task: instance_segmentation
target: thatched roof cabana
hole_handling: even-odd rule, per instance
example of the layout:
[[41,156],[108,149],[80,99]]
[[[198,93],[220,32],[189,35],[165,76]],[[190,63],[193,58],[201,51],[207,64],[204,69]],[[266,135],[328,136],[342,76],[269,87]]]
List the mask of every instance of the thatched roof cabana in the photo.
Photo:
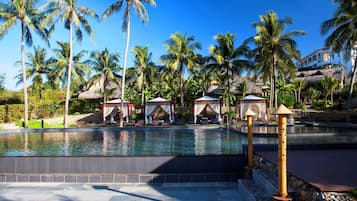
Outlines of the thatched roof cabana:
[[343,86],[346,80],[346,75],[344,67],[334,67],[336,68],[320,69],[308,70],[300,71],[296,72],[296,79],[299,80],[305,80],[307,83],[312,84],[310,83],[315,83],[323,79],[328,76],[332,77],[340,81],[340,88],[343,88]]
[[[83,99],[98,99],[103,97],[101,91],[103,91],[103,86],[104,80],[102,79],[98,79],[92,82],[94,83],[85,91],[79,93],[78,98]],[[111,98],[120,97],[120,86],[116,83],[121,83],[121,78],[117,78],[116,81],[117,82],[111,81],[106,87],[106,89],[109,90],[113,90],[112,94],[106,98]]]

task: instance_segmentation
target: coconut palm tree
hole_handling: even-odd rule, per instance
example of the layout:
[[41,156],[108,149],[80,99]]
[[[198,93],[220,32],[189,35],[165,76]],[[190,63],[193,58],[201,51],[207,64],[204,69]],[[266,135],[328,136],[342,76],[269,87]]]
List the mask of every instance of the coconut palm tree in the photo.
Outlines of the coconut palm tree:
[[46,4],[47,10],[47,16],[41,24],[42,28],[43,27],[50,24],[50,30],[53,30],[57,21],[60,20],[64,21],[65,28],[69,30],[69,55],[67,63],[68,72],[67,79],[65,108],[64,121],[64,127],[67,128],[68,124],[68,115],[70,95],[71,81],[72,77],[71,72],[72,72],[73,52],[73,29],[75,29],[76,40],[81,41],[83,38],[82,27],[88,35],[94,40],[94,35],[92,31],[91,27],[86,18],[88,16],[92,17],[98,20],[100,19],[95,12],[88,8],[84,6],[78,5],[78,0],[51,0]]
[[[121,99],[122,101],[121,106],[121,110],[122,110],[124,105],[125,89],[125,74],[127,58],[129,48],[130,34],[131,17],[130,12],[132,7],[133,7],[136,13],[144,24],[148,21],[149,18],[146,9],[144,5],[145,3],[150,5],[152,6],[156,6],[156,4],[154,0],[118,0],[107,8],[103,14],[102,17],[103,20],[107,19],[109,16],[116,12],[120,11],[125,1],[126,5],[123,18],[122,27],[122,31],[127,34],[126,35],[126,41],[123,61],[122,80]],[[120,127],[123,127],[123,115],[122,117],[123,111],[120,112]]]
[[246,81],[242,82],[238,85],[237,89],[241,92],[243,97],[245,97],[245,96],[249,89],[248,90],[248,86],[246,82],[244,82]]
[[35,30],[42,39],[47,39],[49,33],[47,30],[39,28],[40,22],[43,18],[43,16],[36,7],[38,0],[11,0],[6,3],[4,2],[0,2],[0,18],[3,23],[0,26],[0,38],[3,38],[8,32],[12,28],[16,26],[16,22],[20,20],[21,26],[21,64],[24,95],[24,127],[27,128],[28,126],[28,104],[27,85],[26,78],[25,55],[25,44],[31,47],[33,40],[31,30]]
[[[32,54],[31,52],[27,53],[27,58],[28,56],[29,61],[25,63],[26,67],[27,67],[26,71],[27,75],[26,74],[27,79],[32,77],[32,86],[33,90],[38,90],[39,94],[39,98],[41,110],[41,116],[43,116],[42,111],[42,93],[44,86],[44,79],[46,79],[42,76],[48,76],[48,74],[51,70],[50,67],[51,61],[47,56],[47,50],[43,48],[38,47],[34,47],[34,51]],[[21,73],[16,76],[16,77],[18,81],[17,84],[19,84],[23,82],[23,77],[22,73]]]
[[194,52],[198,49],[202,49],[200,43],[195,42],[195,36],[188,36],[187,33],[182,34],[178,33],[171,34],[171,35],[169,40],[165,42],[165,44],[168,54],[161,56],[160,60],[165,63],[166,67],[171,69],[178,73],[180,77],[180,100],[181,106],[184,106],[184,75],[187,70],[191,71],[199,65],[199,61],[200,57]]
[[276,13],[272,11],[260,17],[260,21],[253,23],[253,25],[257,31],[256,35],[246,40],[245,43],[252,43],[256,46],[252,51],[257,68],[258,74],[262,74],[264,82],[269,79],[270,83],[270,105],[273,105],[273,101],[274,99],[274,108],[277,109],[276,78],[280,74],[284,75],[289,74],[293,76],[296,68],[295,61],[300,59],[300,53],[296,47],[296,43],[292,37],[303,35],[306,33],[300,30],[295,30],[284,33],[286,26],[292,24],[292,18],[279,19]]
[[98,74],[93,75],[90,80],[88,86],[89,86],[93,85],[95,81],[99,80],[99,79],[103,81],[103,86],[102,90],[103,94],[103,103],[105,103],[107,99],[107,93],[108,95],[110,91],[111,90],[107,88],[112,82],[117,84],[119,86],[117,79],[121,77],[116,73],[120,70],[119,65],[119,54],[109,53],[109,51],[106,47],[102,52],[96,51],[91,53],[91,58],[88,62],[89,64],[92,68]]
[[5,84],[4,86],[5,80],[5,74],[0,74],[0,94],[1,94],[6,91]]
[[296,97],[296,101],[299,102],[301,101],[301,91],[305,88],[307,84],[305,80],[301,79],[293,79],[291,82],[292,86],[293,85],[295,89],[295,91],[297,91]]
[[356,79],[357,69],[357,31],[356,27],[357,23],[357,2],[354,0],[334,0],[335,3],[339,4],[337,9],[331,19],[324,21],[321,25],[321,33],[325,34],[329,33],[330,35],[326,38],[325,43],[326,46],[331,47],[334,52],[344,52],[344,60],[350,60],[351,58],[355,61],[352,70],[352,75],[350,81],[350,85],[348,94],[347,107],[348,111],[350,108],[350,102],[353,93],[354,83]]
[[231,90],[231,81],[233,78],[234,74],[240,74],[243,69],[249,65],[248,61],[241,58],[248,50],[247,46],[243,45],[237,48],[234,43],[236,35],[235,33],[231,34],[227,33],[225,34],[217,34],[214,38],[218,45],[211,45],[210,50],[210,56],[206,67],[210,69],[210,71],[214,71],[221,72],[222,78],[221,87],[223,86],[226,105],[230,108],[232,102],[230,97],[232,97]]
[[156,71],[155,66],[154,68],[154,63],[151,61],[152,53],[148,51],[148,47],[134,46],[132,53],[135,55],[134,64],[138,72],[138,77],[137,75],[136,81],[141,90],[141,104],[143,108],[145,101],[145,93],[144,93],[146,86],[148,86],[151,82],[151,80],[155,77],[152,77],[154,72]]
[[321,80],[320,81],[320,86],[324,95],[325,101],[325,106],[327,106],[327,98],[330,94],[331,105],[333,105],[333,94],[336,89],[339,85],[339,81],[336,79],[330,76],[328,76]]
[[[56,57],[52,59],[51,64],[54,68],[49,72],[49,79],[56,87],[61,88],[68,87],[68,74],[72,74],[71,75],[71,82],[75,84],[84,83],[89,74],[90,70],[88,65],[83,59],[87,52],[83,50],[76,54],[72,55],[72,63],[71,68],[68,68],[68,61],[71,56],[69,43],[63,42],[57,42],[60,48],[53,50]],[[69,73],[69,69],[71,72]]]

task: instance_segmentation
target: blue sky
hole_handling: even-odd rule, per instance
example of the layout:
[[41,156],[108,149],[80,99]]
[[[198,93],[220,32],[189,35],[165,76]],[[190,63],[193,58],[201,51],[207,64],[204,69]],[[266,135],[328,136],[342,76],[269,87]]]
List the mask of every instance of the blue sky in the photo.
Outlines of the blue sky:
[[[325,20],[331,18],[336,7],[331,0],[298,0],[294,1],[280,0],[251,0],[247,1],[239,0],[156,0],[157,5],[155,8],[147,6],[150,19],[145,27],[132,10],[132,22],[130,50],[134,45],[149,46],[149,50],[153,52],[153,61],[158,62],[159,57],[167,52],[163,43],[169,39],[170,34],[177,32],[183,33],[185,32],[196,37],[196,40],[202,44],[202,50],[198,52],[207,56],[209,46],[214,43],[213,36],[218,33],[235,32],[237,36],[236,45],[240,45],[242,41],[251,36],[255,35],[255,30],[251,23],[258,21],[260,16],[271,10],[276,12],[280,18],[291,17],[295,23],[287,27],[286,31],[297,29],[306,31],[307,35],[295,38],[298,44],[298,48],[304,56],[317,49],[323,47],[323,43],[325,36],[321,36],[319,31],[321,23]],[[113,52],[119,52],[122,59],[125,41],[125,37],[121,29],[121,23],[123,12],[120,12],[99,23],[90,19],[90,22],[97,40],[93,43],[88,36],[84,36],[84,40],[80,43],[76,42],[74,48],[75,52],[82,49],[89,51],[108,49]],[[16,85],[15,75],[20,71],[20,67],[13,64],[20,59],[20,26],[12,28],[4,38],[0,40],[0,74],[6,73],[5,88],[12,90],[16,90],[22,87]],[[108,0],[97,0],[93,1],[79,0],[79,3],[93,9],[99,16],[114,1]],[[63,24],[59,23],[54,33],[51,38],[51,48],[57,48],[55,41],[68,41],[69,36],[68,31],[63,28]],[[47,46],[36,37],[33,44],[48,48]],[[129,67],[132,64],[133,56],[129,54],[128,63]],[[26,51],[32,51],[33,47],[26,47]]]

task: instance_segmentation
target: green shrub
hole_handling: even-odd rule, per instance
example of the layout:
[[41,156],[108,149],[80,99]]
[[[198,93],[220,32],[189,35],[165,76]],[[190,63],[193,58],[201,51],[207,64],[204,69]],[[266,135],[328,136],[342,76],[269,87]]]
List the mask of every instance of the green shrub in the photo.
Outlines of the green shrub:
[[313,100],[312,107],[313,109],[320,110],[325,110],[326,108],[325,101],[323,100],[315,100],[314,102]]
[[356,199],[357,199],[357,189],[355,189],[351,191],[351,195]]
[[294,95],[290,94],[282,94],[280,95],[279,93],[278,100],[278,104],[283,104],[288,107],[290,107],[290,108],[294,106],[295,102],[295,98]]
[[228,117],[231,118],[236,118],[236,111],[232,110],[231,110],[227,112]]
[[[28,122],[28,128],[42,128],[42,122],[41,120],[32,120]],[[44,126],[43,128],[64,128],[63,123],[53,123],[51,124],[44,122]],[[23,121],[21,120],[17,121],[16,122],[16,126],[21,127],[23,127]]]
[[302,103],[297,102],[294,104],[294,108],[297,109],[307,110],[306,109],[306,105]]
[[84,99],[72,98],[70,101],[69,109],[69,113],[72,114],[77,112],[82,114],[85,113],[93,112],[97,109],[99,109],[101,108],[100,101],[102,100],[98,99],[92,99],[94,100],[88,99]]
[[131,120],[135,120],[136,121],[138,117],[139,116],[135,113],[131,113],[133,114],[130,114],[130,118]]

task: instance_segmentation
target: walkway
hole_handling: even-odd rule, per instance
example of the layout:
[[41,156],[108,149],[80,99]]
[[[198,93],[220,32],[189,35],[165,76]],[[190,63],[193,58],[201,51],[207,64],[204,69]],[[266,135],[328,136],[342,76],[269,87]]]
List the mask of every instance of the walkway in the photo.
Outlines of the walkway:
[[128,185],[105,185],[83,184],[79,185],[71,184],[52,184],[54,183],[44,184],[15,183],[13,184],[0,184],[0,201],[45,201],[49,200],[54,201],[159,201],[160,200],[171,201],[240,201],[236,183],[195,183],[173,184],[167,184],[155,186],[147,185],[132,186]]

